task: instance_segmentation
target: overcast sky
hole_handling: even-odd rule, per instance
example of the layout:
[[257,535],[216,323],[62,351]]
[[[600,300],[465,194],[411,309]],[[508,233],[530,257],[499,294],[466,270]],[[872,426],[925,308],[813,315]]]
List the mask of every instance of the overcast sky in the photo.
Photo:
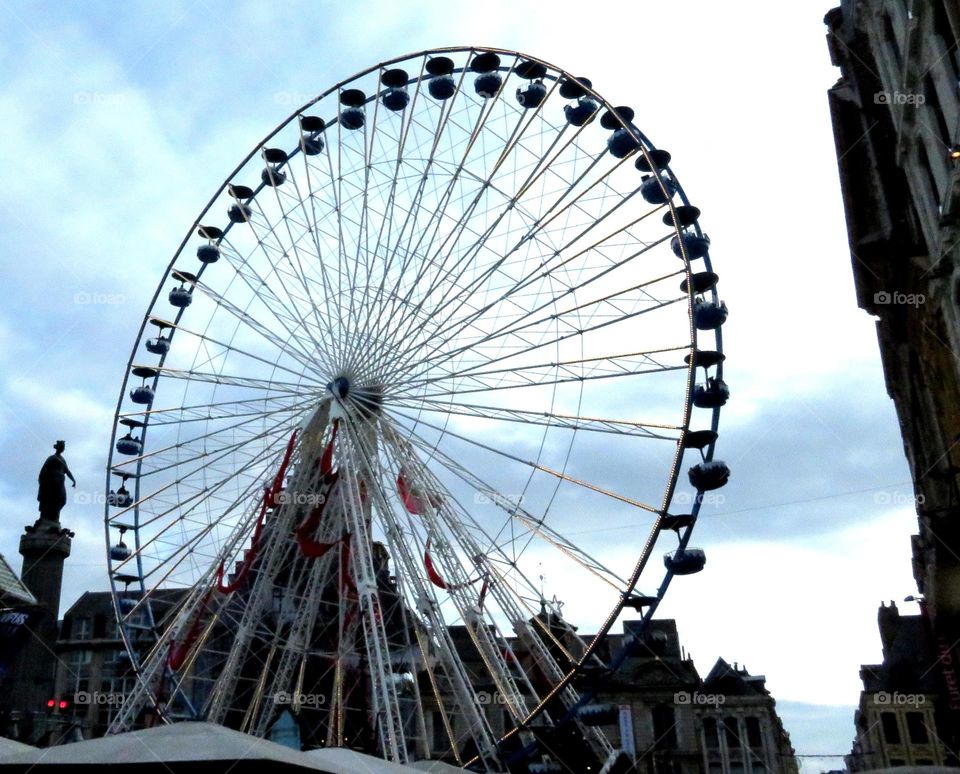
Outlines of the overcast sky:
[[[435,46],[483,44],[527,51],[590,79],[612,103],[635,106],[637,124],[654,143],[673,152],[673,169],[700,209],[731,317],[723,332],[733,398],[722,418],[719,454],[735,472],[721,502],[705,507],[695,541],[709,552],[706,573],[677,580],[659,614],[676,617],[683,642],[704,675],[719,655],[765,675],[799,753],[817,755],[849,751],[861,664],[881,660],[875,613],[880,602],[912,594],[909,537],[916,528],[911,486],[892,404],[885,391],[872,318],[856,307],[826,95],[838,75],[829,62],[822,17],[830,6],[821,3],[693,2],[611,4],[500,2],[285,2],[282,7],[248,2],[86,3],[78,5],[0,0],[0,163],[4,182],[0,194],[4,302],[0,309],[0,549],[18,568],[17,535],[35,516],[35,476],[54,439],[66,438],[68,459],[83,490],[100,491],[116,397],[131,344],[162,272],[194,216],[243,155],[295,107],[353,72],[395,55]],[[64,609],[86,588],[106,588],[101,508],[72,502],[63,518],[78,533],[66,571]],[[612,547],[632,537],[625,525],[604,525]],[[805,759],[807,772],[838,765],[837,760]]]

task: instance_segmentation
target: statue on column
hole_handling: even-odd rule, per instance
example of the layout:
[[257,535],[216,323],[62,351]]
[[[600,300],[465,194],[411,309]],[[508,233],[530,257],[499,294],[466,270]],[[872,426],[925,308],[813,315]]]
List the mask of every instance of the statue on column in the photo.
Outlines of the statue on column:
[[38,492],[37,499],[39,504],[40,520],[53,522],[59,525],[59,515],[66,502],[65,478],[69,478],[75,488],[76,482],[62,454],[65,449],[65,444],[64,440],[58,440],[54,445],[55,453],[47,458],[42,467],[38,477]]

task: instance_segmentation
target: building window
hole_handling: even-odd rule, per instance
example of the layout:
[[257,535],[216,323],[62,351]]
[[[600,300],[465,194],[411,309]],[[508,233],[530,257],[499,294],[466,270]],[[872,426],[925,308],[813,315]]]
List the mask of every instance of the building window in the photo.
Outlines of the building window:
[[762,748],[763,744],[760,722],[759,718],[755,717],[748,717],[746,720],[746,730],[748,743],[751,748]]
[[881,715],[881,723],[883,731],[883,735],[886,742],[890,744],[901,744],[901,737],[896,714],[889,712],[883,712]]
[[67,661],[69,665],[75,669],[79,669],[83,665],[91,663],[92,659],[92,651],[86,649],[70,650],[67,655]]
[[703,728],[706,748],[710,749],[719,749],[719,739],[716,719],[708,717],[703,719]]
[[673,750],[677,748],[676,722],[673,708],[667,705],[662,704],[654,707],[652,713],[654,732],[654,750]]
[[741,743],[738,726],[738,722],[736,717],[728,716],[723,719],[723,724],[725,732],[727,748],[731,751],[739,751],[741,747]]
[[75,618],[72,624],[71,639],[80,640],[86,640],[91,638],[91,622],[90,618],[82,617],[80,618]]
[[927,727],[923,713],[917,712],[908,712],[906,715],[906,722],[908,734],[911,744],[925,744],[929,742],[929,736]]

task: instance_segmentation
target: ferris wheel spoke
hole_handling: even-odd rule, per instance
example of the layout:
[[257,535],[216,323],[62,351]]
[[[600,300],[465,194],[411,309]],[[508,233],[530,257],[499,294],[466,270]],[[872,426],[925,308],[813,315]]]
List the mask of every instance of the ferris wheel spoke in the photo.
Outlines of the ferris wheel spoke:
[[[143,469],[141,464],[145,461],[156,462],[150,455],[130,459],[114,465],[112,470],[125,472],[125,466],[132,468],[136,473],[138,484],[142,479],[171,470],[184,468],[191,463],[201,462],[198,466],[182,475],[183,480],[188,480],[191,473],[198,474],[208,467],[236,455],[245,447],[253,443],[262,442],[261,448],[254,458],[264,455],[276,456],[278,451],[268,442],[281,437],[290,430],[288,426],[276,425],[274,427],[240,441],[225,445],[214,452],[204,451],[188,459],[175,459],[168,461],[162,458],[163,464]],[[242,471],[246,469],[246,463],[238,470]],[[181,448],[174,445],[171,449]],[[173,482],[174,485],[183,482]]]
[[[554,470],[533,461],[523,459],[513,454],[452,431],[447,427],[442,427],[428,422],[421,417],[413,417],[393,410],[389,415],[405,419],[465,442],[470,445],[516,463],[532,470],[538,471],[604,496],[652,513],[659,513],[659,509],[626,496],[569,476],[563,472]],[[431,444],[427,441],[422,441],[430,448],[434,448],[435,444]],[[408,428],[408,432],[412,437],[414,432]]]
[[[550,222],[544,223],[542,218],[535,222],[528,232],[511,248],[504,253],[505,257],[495,263],[483,274],[462,290],[460,294],[444,300],[439,306],[437,312],[438,316],[442,316],[444,307],[456,300],[461,300],[463,293],[470,293],[489,279],[495,271],[499,271],[502,264],[522,246],[534,238],[537,233],[543,231]],[[534,272],[515,284],[510,292],[514,293],[526,287],[532,279],[554,273],[557,269],[591,251],[598,250],[603,243],[649,217],[649,216],[662,208],[658,207],[643,214],[630,223],[599,239],[594,239],[593,243],[577,250],[576,254],[563,261],[559,267],[554,266],[546,274],[542,265],[536,266]],[[609,213],[599,220],[591,220],[583,230],[567,241],[565,245],[551,249],[550,253],[557,258],[565,250],[570,250],[580,240],[595,229]],[[643,248],[630,257],[636,257],[670,237],[667,235],[650,244],[644,244]],[[636,189],[623,199],[614,206],[614,210],[625,204],[640,189]],[[565,210],[579,201],[579,197],[557,213],[556,218]],[[486,235],[475,243],[476,250],[485,241]],[[492,233],[492,226],[487,233]]]
[[[265,233],[259,232],[253,220],[249,222],[251,234],[256,241],[256,247],[246,256],[234,262],[235,270],[252,292],[261,296],[262,306],[269,310],[271,316],[279,321],[291,338],[294,330],[302,330],[309,339],[314,352],[322,352],[334,346],[332,338],[325,338],[326,348],[321,348],[317,336],[323,338],[329,331],[321,324],[313,326],[308,319],[310,311],[315,311],[307,278],[299,274],[296,260],[290,257],[290,251],[297,253],[296,258],[303,252],[309,253],[312,260],[319,263],[322,256],[311,254],[307,245],[317,237],[306,220],[299,224],[302,232],[298,239],[294,237],[290,228],[291,215],[281,209],[280,217],[284,222],[291,239],[290,245],[285,245],[277,230],[278,226],[274,224],[264,215],[268,228]],[[305,288],[306,298],[294,292],[284,279],[285,273],[290,284],[298,284]],[[255,257],[260,254],[270,271],[262,272],[254,264]],[[288,302],[283,301],[268,280],[272,274]],[[301,312],[304,307],[307,311],[307,317]],[[233,249],[239,256],[239,250]]]
[[[394,258],[400,252],[404,256],[398,273],[402,277],[407,273],[417,253],[415,248],[411,248],[411,242],[415,233],[415,226],[420,216],[423,204],[423,197],[427,187],[428,175],[434,163],[435,155],[454,109],[456,94],[453,99],[440,108],[436,128],[432,133],[432,141],[417,188],[393,246],[388,252],[386,264],[387,271],[392,267]],[[391,300],[384,319],[389,323],[396,311],[396,301]],[[447,192],[441,195],[441,201],[445,200],[453,189],[456,180],[454,175],[447,187]],[[410,303],[410,294],[415,286],[412,282],[409,290],[400,303],[405,305]],[[375,335],[382,335],[384,331],[379,321],[374,325]],[[461,162],[461,167],[473,143],[469,140]],[[431,212],[427,225],[437,217],[436,209]],[[420,230],[422,240],[426,228]],[[405,246],[401,247],[404,243],[404,234],[407,234]],[[395,296],[400,298],[402,291]],[[483,115],[482,110],[478,123]]]
[[[268,448],[260,455],[250,460],[232,476],[227,477],[215,484],[209,489],[178,500],[174,505],[138,523],[138,528],[145,528],[175,512],[175,518],[165,526],[159,527],[151,537],[145,541],[140,541],[139,536],[137,546],[130,556],[117,565],[115,569],[121,569],[127,565],[133,563],[155,542],[177,527],[184,525],[203,503],[215,496],[218,490],[224,489],[230,484],[232,479],[244,475],[249,469],[274,453]],[[204,522],[202,526],[193,521],[202,528],[193,537],[188,539],[169,556],[176,555],[179,551],[194,552],[196,544],[205,539],[214,525]],[[236,508],[247,502],[256,491],[260,482],[254,479],[247,486],[245,490],[224,508],[224,513],[234,513]],[[131,508],[140,508],[161,496],[163,492],[181,484],[189,478],[189,473],[168,484],[133,504]],[[124,514],[115,515],[114,521]]]
[[[552,324],[559,320],[567,320],[587,310],[592,310],[588,322],[605,306],[611,306],[614,300],[636,293],[641,297],[649,300],[650,305],[627,315],[620,309],[616,309],[618,322],[625,322],[641,315],[661,309],[686,300],[686,295],[662,301],[646,290],[684,272],[678,271],[643,282],[623,290],[581,303],[565,310],[534,318],[536,314],[554,305],[555,301],[540,304],[491,332],[481,331],[482,335],[468,344],[463,344],[447,352],[439,359],[431,357],[435,353],[441,351],[443,346],[462,334],[465,329],[476,325],[478,315],[473,315],[456,328],[450,328],[448,336],[433,345],[424,358],[437,365],[448,361],[471,349],[510,337],[516,336],[522,332]],[[570,294],[604,278],[608,274],[639,255],[631,256],[587,280],[575,288],[565,291]],[[640,303],[641,298],[635,298],[633,304]],[[582,325],[582,321],[577,316],[577,325]],[[411,345],[404,354],[413,350]]]
[[[284,209],[281,199],[280,186],[273,186],[277,205],[282,214],[293,256],[290,260],[296,277],[307,297],[307,308],[313,313],[314,327],[328,349],[336,354],[338,351],[336,338],[331,336],[320,317],[319,310],[305,272],[301,255],[302,248],[298,246],[298,239],[294,238],[287,211]],[[325,270],[323,264],[319,243],[316,239],[315,229],[311,225],[303,205],[303,200],[291,165],[288,165],[288,176],[297,194],[294,198],[295,203],[291,210],[297,206],[304,217],[306,231],[312,238],[316,253],[308,253],[307,257],[320,266],[323,280],[322,294],[325,299],[330,299],[331,289],[327,282]],[[328,301],[326,308],[329,316],[330,310]],[[286,256],[288,251],[283,251]]]
[[[509,216],[512,208],[505,208],[476,240],[463,253],[457,264],[459,268],[469,266],[469,261],[477,255],[484,244],[499,227],[502,221]],[[464,291],[471,292],[483,282],[485,282],[494,271],[499,270],[501,264],[521,245],[531,240],[537,232],[544,228],[540,220],[535,220],[530,228],[513,248],[505,252],[504,257],[493,264],[494,265],[472,282],[473,287],[468,286]],[[445,299],[438,306],[437,313],[441,315],[446,307],[454,300],[461,300],[461,296],[456,296],[451,299]],[[492,184],[492,174],[485,181],[480,193],[485,192]],[[457,276],[458,280],[465,269],[461,268],[461,272]],[[515,203],[515,199],[507,197],[510,202]],[[554,253],[559,255],[559,250]]]
[[205,362],[194,363],[194,367],[210,365],[216,356],[226,358],[229,354],[235,353],[256,362],[269,366],[274,369],[302,379],[303,370],[295,370],[288,366],[281,364],[275,355],[272,359],[257,355],[242,349],[232,342],[225,342],[205,334],[196,332],[178,325],[176,330],[194,337],[197,341],[223,348],[223,352],[218,355],[212,356]]
[[[311,166],[308,155],[303,153],[305,182],[306,188],[302,194],[291,164],[291,179],[301,203],[301,207],[316,253],[316,265],[319,272],[323,293],[325,313],[328,319],[341,319],[340,296],[328,272],[325,251],[321,248],[319,235],[321,230],[311,173]],[[332,357],[342,357],[340,342],[335,336],[330,336]],[[308,214],[305,203],[309,199],[310,209]],[[318,320],[318,327],[324,327]]]
[[163,408],[148,408],[141,411],[123,412],[120,416],[124,418],[142,418],[148,420],[151,427],[159,427],[171,425],[179,426],[191,423],[221,419],[272,416],[279,413],[304,411],[310,406],[315,405],[316,401],[312,396],[293,403],[288,394],[233,401],[211,402],[187,406]]
[[447,401],[418,400],[413,398],[391,400],[391,405],[401,408],[471,417],[483,419],[549,427],[553,429],[564,429],[576,432],[580,431],[604,433],[678,442],[679,435],[663,435],[661,431],[680,433],[682,426],[667,424],[561,414],[548,411],[531,411],[505,407]]
[[[282,280],[278,266],[282,263],[282,255],[274,263],[264,242],[256,236],[257,232],[252,220],[247,223],[256,241],[256,249],[244,256],[239,247],[225,237],[221,245],[228,247],[222,253],[236,274],[243,282],[251,294],[251,305],[255,299],[259,301],[258,308],[268,313],[286,332],[288,341],[296,339],[295,330],[302,329],[312,336],[309,326],[297,310],[299,305],[306,305],[303,299],[297,299],[291,295]],[[254,265],[257,254],[262,255],[266,264],[287,297],[285,302],[266,278]],[[208,286],[198,282],[196,286],[217,302],[227,301]],[[244,322],[250,321],[251,317],[245,310],[236,315]],[[304,352],[304,357],[309,361],[309,356]],[[316,348],[316,340],[310,341]]]
[[319,393],[321,386],[318,382],[306,382],[296,383],[236,375],[159,366],[149,366],[160,373],[162,377],[174,379],[259,390],[287,394],[293,396],[300,396],[310,389],[315,390]]
[[[474,370],[528,356],[532,352],[561,343],[584,333],[591,333],[607,326],[625,322],[670,306],[685,299],[681,298],[655,304],[628,314],[622,312],[619,317],[602,318],[602,322],[583,328],[583,321],[562,319],[564,326],[572,330],[563,334],[549,334],[539,326],[553,322],[559,329],[559,324],[553,320],[535,321],[521,327],[486,335],[468,346],[464,345],[455,350],[426,361],[436,367],[449,363],[459,355],[472,351],[477,355],[483,354],[481,347],[499,341],[502,347],[494,356],[488,356],[482,361],[446,374],[441,379],[457,378]],[[520,333],[531,335],[553,335],[553,338],[532,343]],[[407,379],[406,385],[423,384],[426,380]],[[689,351],[689,344],[676,348]],[[537,368],[542,366],[527,366],[522,368]],[[571,365],[577,361],[571,361],[564,365]],[[651,359],[656,365],[664,365]],[[660,351],[672,351],[668,348]],[[607,356],[613,359],[619,356]]]
[[[463,214],[431,256],[423,263],[424,267],[436,264],[442,255],[453,259],[456,253],[451,246],[457,243],[467,227],[481,200],[492,188],[493,172],[488,178],[478,185],[478,190]],[[444,271],[437,271],[435,280],[421,296],[427,299],[434,293],[441,279],[445,279],[451,285],[451,292],[459,289],[457,283],[463,275],[464,269],[475,256],[486,239],[496,231],[506,214],[504,213],[493,222],[486,230],[454,263],[450,269],[445,269],[445,263],[441,265]],[[408,332],[412,323],[412,313],[408,312],[396,327],[402,331]],[[441,297],[437,300],[438,312],[442,312],[448,298]],[[417,287],[422,277],[418,277],[411,284],[411,292]],[[459,175],[465,159],[455,173]]]
[[[418,102],[422,94],[421,86],[424,69],[421,62],[420,71],[420,77],[416,81],[414,91],[410,98],[410,103],[401,115],[401,129],[398,135],[395,158],[391,157],[394,173],[381,222],[381,225],[373,251],[372,255],[381,255],[381,246],[390,242],[394,217],[394,211],[397,200],[396,195],[399,187],[408,138],[410,137]],[[386,262],[383,273],[384,278],[389,274],[393,255]],[[386,150],[385,155],[391,153]],[[367,319],[368,326],[371,321]]]
[[[303,331],[309,338],[315,352],[323,352],[324,348],[314,335],[315,331],[301,312],[302,307],[313,308],[312,303],[294,295],[284,279],[281,267],[288,261],[292,263],[280,237],[276,233],[277,225],[273,224],[266,215],[258,199],[254,199],[261,214],[268,227],[265,233],[258,230],[255,219],[251,218],[247,221],[263,259],[270,268],[270,273],[266,276],[262,276],[251,268],[249,259],[245,261],[242,267],[234,267],[238,274],[249,272],[260,284],[256,292],[262,294],[269,289],[274,301],[282,307],[292,319],[294,329]],[[278,294],[273,292],[268,280],[272,274],[290,303],[284,305]],[[270,240],[275,243],[272,248],[277,255],[271,255]],[[301,279],[294,270],[293,273],[295,281]],[[289,229],[289,224],[285,215],[282,219]],[[275,311],[275,315],[279,320],[279,314]]]
[[[515,351],[475,366],[466,366],[457,372],[410,382],[411,388],[423,385],[431,386],[453,380],[459,383],[472,382],[484,388],[497,387],[507,381],[507,386],[529,386],[554,383],[551,377],[560,382],[582,379],[611,377],[639,373],[642,367],[651,367],[655,370],[670,370],[688,367],[664,365],[654,356],[672,353],[689,352],[689,346],[681,346],[642,351],[627,352],[610,355],[541,363],[527,364],[521,360],[510,366],[509,361],[527,357],[530,353],[556,342],[546,342]],[[503,368],[485,370],[475,370],[495,363],[508,363]],[[516,377],[512,382],[502,378],[506,373]],[[568,335],[580,335],[576,332]]]
[[[479,309],[475,310],[464,319],[454,322],[450,317],[439,323],[433,333],[435,341],[426,356],[428,360],[433,353],[455,339],[466,327],[474,325],[484,314],[530,287],[533,282],[554,276],[560,270],[575,260],[582,257],[597,246],[594,244],[576,253],[558,264],[546,268],[540,267],[522,278],[503,295]],[[649,244],[643,244],[641,249],[609,265],[575,287],[568,287],[565,292],[570,293],[602,279],[665,241],[668,236]],[[511,320],[499,330],[477,343],[484,343],[495,339],[502,335],[518,332],[530,326],[521,324],[535,314],[555,303],[552,299],[532,309],[525,310],[521,317]],[[654,304],[650,310],[664,306],[673,302],[660,300],[648,293],[646,289],[672,277],[684,274],[683,269],[671,274],[661,276],[628,289],[625,293],[638,290]],[[610,296],[605,297],[575,307],[567,312],[553,315],[549,319],[560,319],[593,305],[599,305],[609,300]],[[448,354],[445,359],[453,357],[463,351],[465,345]],[[682,297],[673,301],[686,300]]]
[[[212,458],[201,458],[203,463],[181,472],[177,478],[162,485],[157,489],[146,495],[140,496],[140,480],[152,474],[156,474],[171,469],[184,467],[186,462],[166,468],[141,471],[137,474],[137,488],[136,497],[130,505],[120,509],[108,518],[111,523],[126,518],[129,513],[142,511],[151,500],[158,499],[166,492],[186,484],[191,478],[204,470],[230,457],[238,450],[234,447],[229,447]],[[206,494],[212,497],[219,486],[224,486],[236,476],[245,474],[250,467],[272,456],[276,456],[276,451],[267,443],[259,454],[254,456],[241,466],[236,468],[232,474],[228,474],[218,485],[213,488],[203,490],[197,494]],[[155,516],[144,522],[139,515],[137,520],[140,526],[146,526],[155,521]],[[264,440],[279,433],[269,431],[255,440]],[[179,501],[174,507],[184,504],[188,501]],[[182,515],[186,516],[189,510]]]
[[[546,387],[565,384],[589,382],[598,380],[609,379],[666,373],[672,371],[687,371],[689,366],[683,365],[675,366],[658,366],[653,368],[636,370],[630,370],[614,373],[591,374],[586,376],[578,375],[533,381],[525,381],[510,383],[505,383],[501,380],[485,384],[481,379],[470,377],[477,386],[470,389],[464,389],[454,385],[448,390],[438,390],[416,394],[415,399],[431,399],[457,395],[498,392],[520,389]],[[410,398],[409,391],[394,393],[388,393],[385,397],[406,399]]]
[[288,339],[284,340],[264,325],[256,320],[246,311],[241,309],[200,280],[194,283],[194,287],[216,304],[218,308],[222,309],[277,348],[279,353],[290,357],[300,364],[306,370],[314,370],[314,364],[309,354],[293,345],[298,339],[281,318],[274,316],[288,334]]
[[[503,495],[469,469],[455,461],[442,451],[411,429],[398,425],[404,429],[403,435],[412,443],[477,492],[483,494],[486,499],[532,534],[536,534],[554,548],[558,549],[609,585],[621,591],[626,581],[545,523],[545,517],[534,517],[514,501],[519,498]],[[477,522],[468,509],[458,508],[462,521],[471,523],[491,545],[501,552],[506,562],[514,566],[519,556],[506,553],[500,548],[499,535],[493,537]],[[395,437],[401,434],[398,429],[388,435]],[[421,420],[421,424],[429,425]]]
[[[528,678],[521,672],[523,687],[517,685],[510,670],[503,668],[503,660],[495,654],[507,652],[516,658],[508,641],[499,631],[495,621],[485,626],[468,625],[467,629],[497,688],[508,701],[509,708],[517,719],[524,717],[525,712],[524,697],[532,695],[538,701],[540,697]],[[539,666],[553,683],[559,685],[565,673],[539,635],[535,627],[531,627],[522,610],[497,582],[490,584],[491,596],[497,599],[503,612],[524,645],[530,648]],[[427,525],[438,518],[445,523],[447,530],[469,555],[479,556],[479,545],[471,541],[462,528],[462,520],[447,509],[450,493],[444,490],[437,479],[430,476],[421,465],[415,472],[425,475],[433,491],[442,492],[440,505],[436,508],[428,508],[419,514]],[[588,732],[592,743],[605,755],[609,755],[613,749],[602,735]],[[567,707],[574,707],[580,698],[572,688],[567,688],[562,696]],[[447,544],[434,528],[430,532],[440,556]],[[447,556],[446,572],[454,578],[460,569],[458,562]],[[464,582],[448,588],[452,599],[455,591],[464,587]],[[464,620],[471,621],[470,612],[464,612]]]
[[[508,708],[516,718],[526,713],[525,695],[534,691],[528,680],[523,687],[517,684],[509,670],[503,667],[501,660],[493,655],[497,648],[497,639],[506,644],[506,640],[501,633],[496,639],[491,637],[490,627],[479,627],[474,620],[476,604],[467,593],[470,582],[456,557],[457,545],[460,553],[479,557],[479,546],[469,541],[464,542],[464,533],[452,530],[442,515],[444,508],[426,510],[420,515],[433,546],[434,555],[446,579],[454,582],[446,587],[448,598],[455,606],[483,660],[488,673],[501,693],[507,700]],[[401,449],[394,447],[395,458],[394,462],[398,470],[406,464],[408,471],[411,460]],[[438,486],[438,481],[429,481],[446,504],[452,495]],[[384,513],[392,513],[392,508],[385,506]],[[414,481],[423,481],[422,476],[414,476]],[[492,622],[489,626],[497,630],[496,622]],[[422,474],[422,467],[416,470]],[[425,543],[422,550],[428,550]]]

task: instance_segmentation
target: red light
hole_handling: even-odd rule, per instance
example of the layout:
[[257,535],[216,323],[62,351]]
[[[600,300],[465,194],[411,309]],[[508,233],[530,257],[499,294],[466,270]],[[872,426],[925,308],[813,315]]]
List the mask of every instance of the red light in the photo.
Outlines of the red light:
[[59,708],[62,709],[66,709],[68,706],[68,702],[65,700],[61,700],[59,703]]
[[53,699],[51,699],[47,701],[47,707],[50,708],[54,708],[56,705],[56,701]]

